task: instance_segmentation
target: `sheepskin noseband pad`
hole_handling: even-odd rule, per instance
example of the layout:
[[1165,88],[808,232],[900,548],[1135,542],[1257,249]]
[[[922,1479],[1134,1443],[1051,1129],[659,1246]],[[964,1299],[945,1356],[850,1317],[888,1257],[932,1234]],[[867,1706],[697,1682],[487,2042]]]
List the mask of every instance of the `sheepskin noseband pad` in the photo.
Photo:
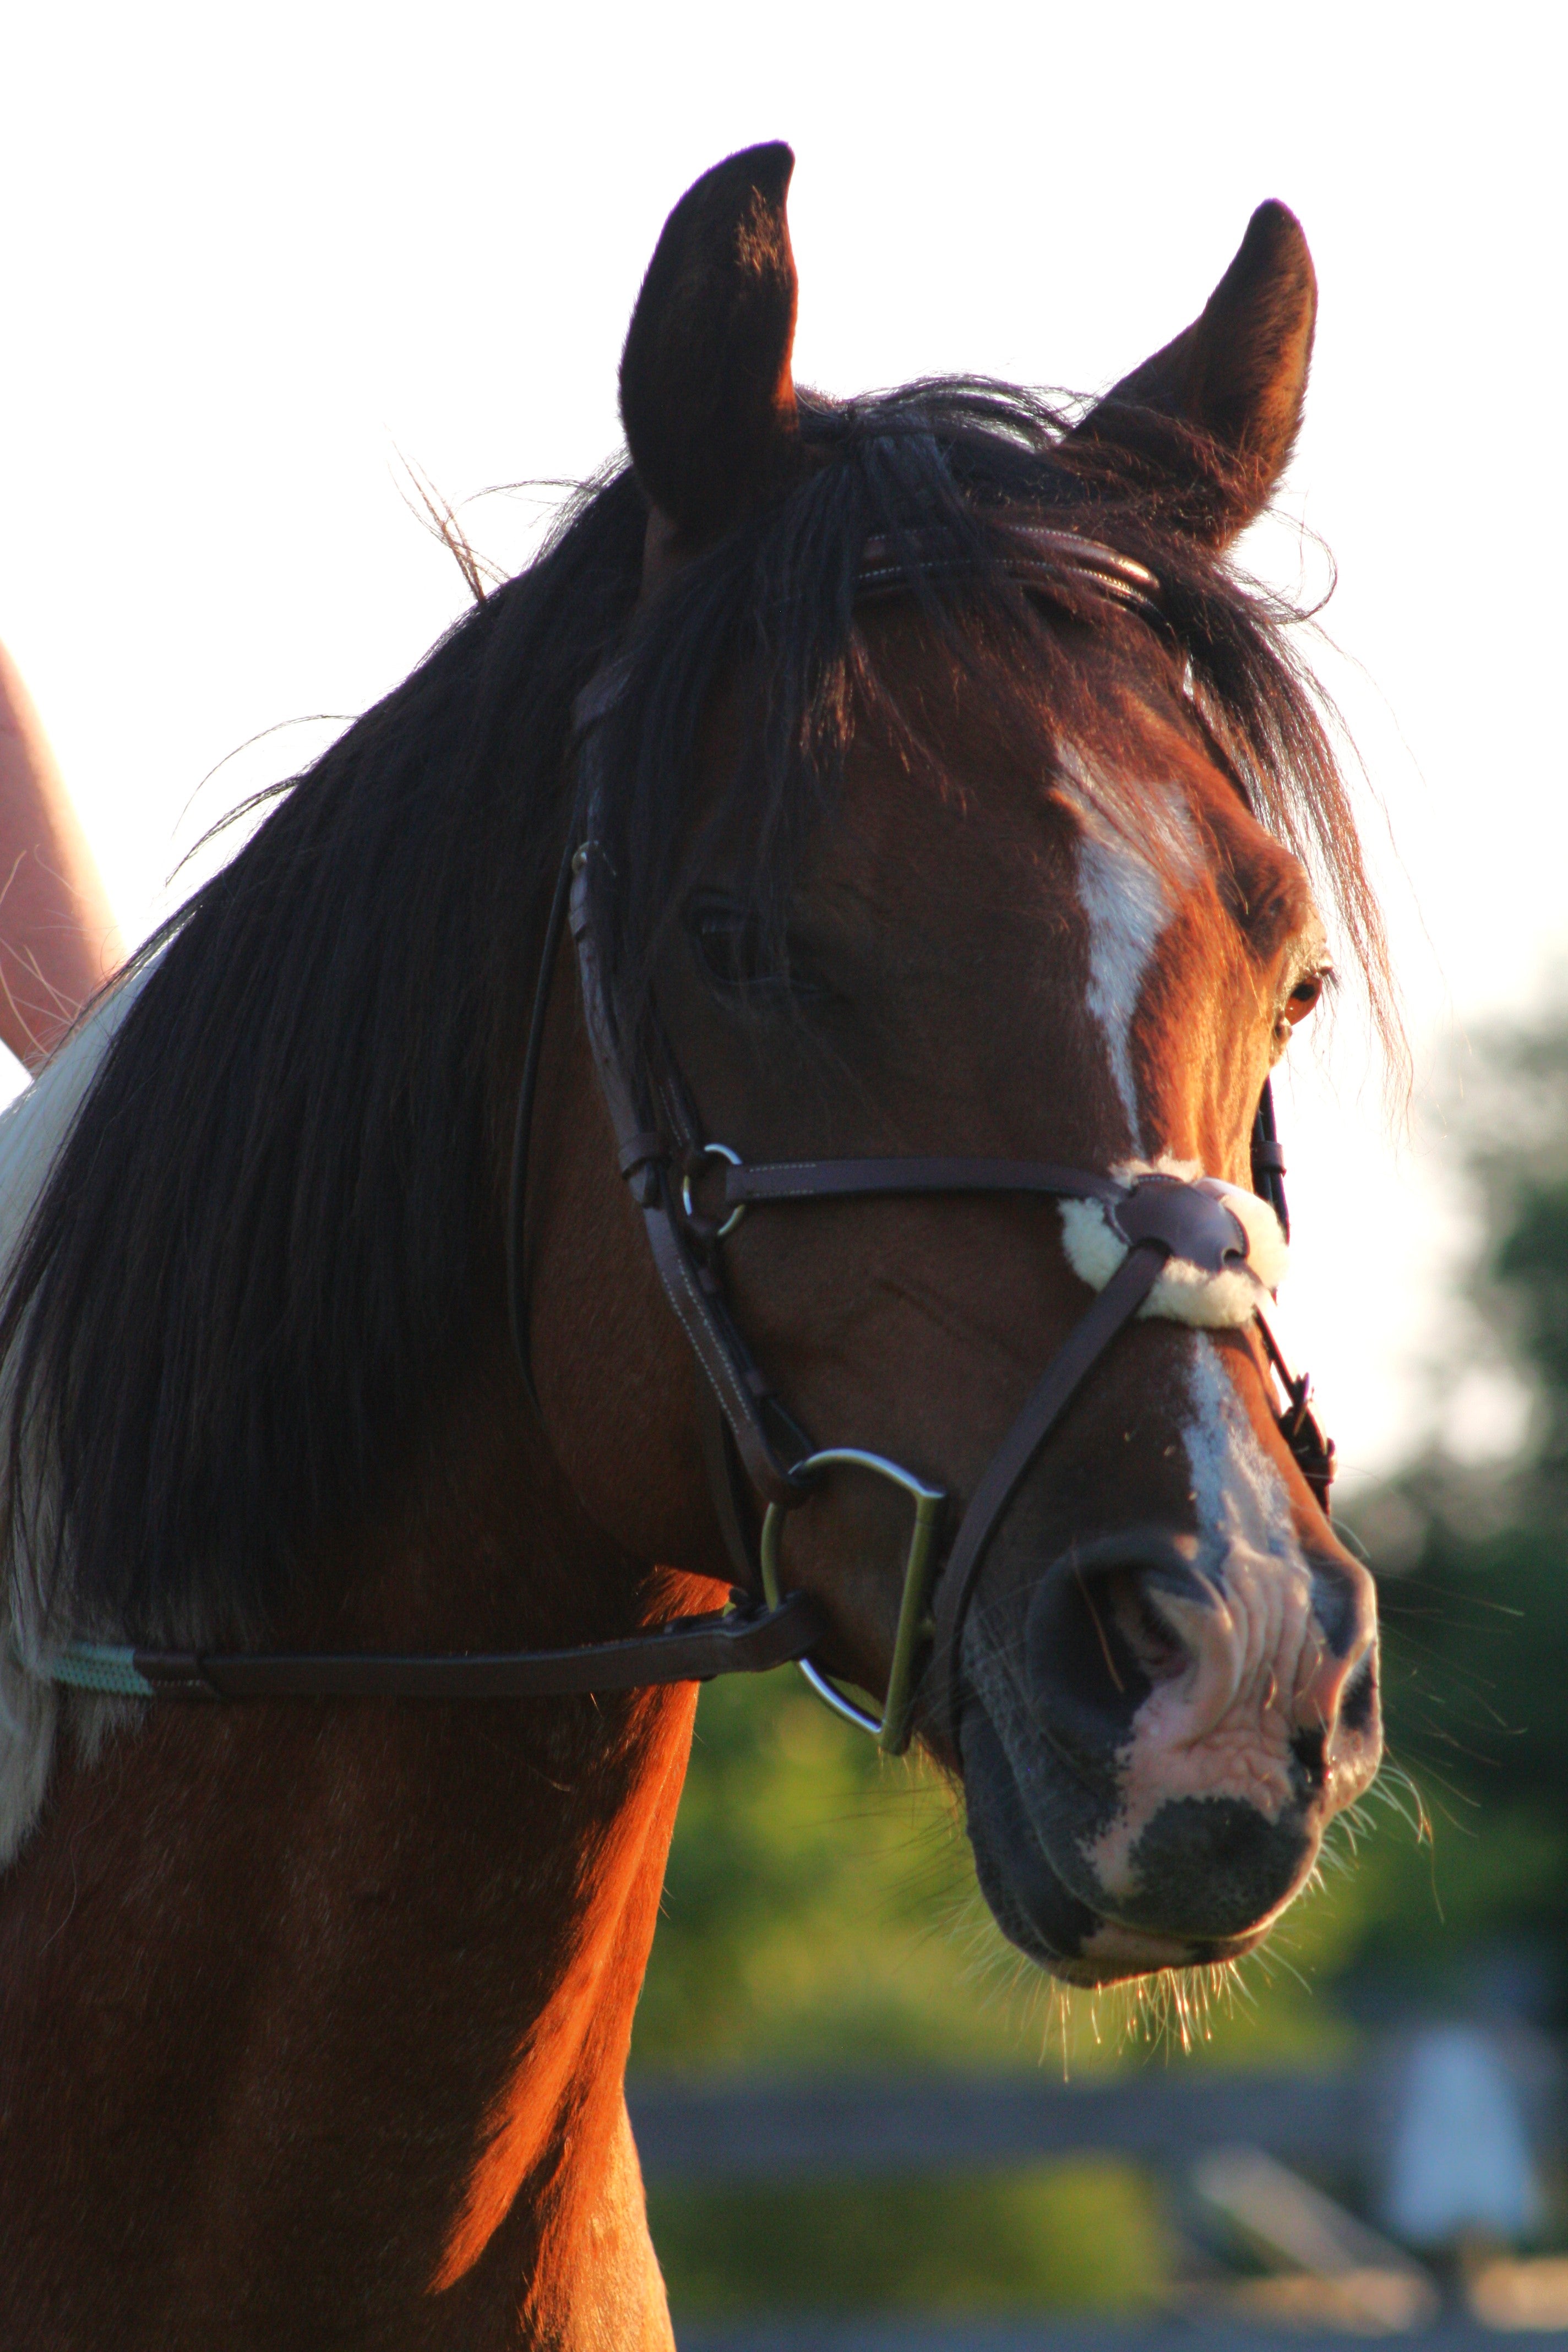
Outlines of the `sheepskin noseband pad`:
[[1159,1240],[1171,1254],[1139,1313],[1210,1328],[1238,1328],[1250,1320],[1263,1293],[1276,1290],[1288,1266],[1288,1246],[1272,1208],[1251,1192],[1198,1173],[1195,1163],[1148,1167],[1135,1163],[1113,1171],[1129,1188],[1117,1201],[1068,1200],[1060,1203],[1066,1253],[1075,1272],[1093,1289],[1103,1289],[1138,1241]]

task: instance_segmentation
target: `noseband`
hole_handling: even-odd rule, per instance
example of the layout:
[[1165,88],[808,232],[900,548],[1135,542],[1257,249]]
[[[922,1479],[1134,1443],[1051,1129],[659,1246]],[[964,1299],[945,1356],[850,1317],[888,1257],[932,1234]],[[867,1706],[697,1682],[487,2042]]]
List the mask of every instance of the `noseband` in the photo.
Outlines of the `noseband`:
[[[705,1468],[738,1583],[730,1611],[680,1620],[626,1640],[563,1650],[476,1655],[215,1655],[68,1644],[44,1668],[55,1681],[117,1695],[239,1699],[301,1696],[500,1697],[600,1692],[764,1670],[794,1659],[828,1705],[900,1754],[913,1735],[918,1691],[934,1665],[938,1693],[921,1710],[957,1756],[963,1624],[991,1538],[1039,1450],[1100,1356],[1138,1311],[1173,1259],[1214,1276],[1247,1266],[1249,1234],[1215,1186],[1153,1172],[1129,1179],[1050,1163],[966,1157],[845,1158],[751,1165],[700,1131],[668,1038],[658,1034],[656,1070],[628,1066],[616,1028],[592,908],[604,720],[622,688],[625,668],[613,661],[580,697],[576,715],[581,797],[587,835],[562,865],[547,923],[518,1106],[507,1235],[510,1310],[522,1378],[535,1407],[523,1265],[528,1161],[550,984],[566,925],[574,944],[584,1019],[625,1179],[639,1210],[662,1286],[704,1377],[698,1384]],[[803,1202],[923,1194],[1036,1197],[1097,1202],[1127,1254],[1055,1354],[977,1483],[943,1563],[937,1549],[945,1494],[885,1457],[849,1446],[815,1447],[774,1391],[729,1309],[720,1245],[749,1210]],[[914,1506],[893,1656],[880,1720],[848,1700],[810,1661],[827,1627],[818,1603],[781,1585],[784,1520],[831,1471],[854,1468],[892,1483]],[[1048,594],[1075,589],[1157,618],[1157,582],[1143,567],[1111,549],[1045,528],[1016,528],[1009,569],[1025,587]],[[1263,1313],[1257,1315],[1266,1350],[1289,1397],[1279,1424],[1308,1483],[1326,1509],[1333,1455],[1308,1406],[1308,1381],[1291,1377]],[[906,591],[913,576],[956,568],[947,553],[926,554],[917,536],[898,550],[870,541],[857,580],[860,598]],[[1270,1087],[1265,1082],[1252,1136],[1253,1184],[1289,1233]]]

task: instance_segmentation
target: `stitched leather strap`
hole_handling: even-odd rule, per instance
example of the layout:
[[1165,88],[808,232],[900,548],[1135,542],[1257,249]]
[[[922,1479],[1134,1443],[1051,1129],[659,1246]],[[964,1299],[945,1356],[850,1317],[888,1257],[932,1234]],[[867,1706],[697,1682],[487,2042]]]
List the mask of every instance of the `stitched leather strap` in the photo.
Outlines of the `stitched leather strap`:
[[694,1384],[699,1436],[708,1484],[736,1586],[760,1602],[763,1597],[753,1496],[737,1454],[734,1441],[711,1384],[700,1376]]
[[508,1306],[512,1339],[525,1390],[536,1413],[541,1411],[531,1360],[526,1263],[528,1169],[533,1112],[552,981],[563,930],[571,882],[570,857],[563,859],[554,884],[536,982],[524,1063],[515,1118],[506,1231]]
[[653,1260],[670,1305],[723,1412],[753,1487],[767,1501],[791,1507],[804,1498],[763,1416],[771,1391],[732,1323],[717,1274],[699,1257],[676,1217],[664,1148],[647,1125],[620,1055],[592,916],[590,841],[575,854],[569,920],[576,949],[584,1016],[602,1089],[631,1192],[641,1211]]
[[[136,1650],[123,1654],[151,1696],[232,1700],[307,1697],[503,1699],[593,1694],[764,1671],[801,1658],[824,1637],[825,1622],[817,1603],[797,1591],[774,1609],[749,1608],[677,1620],[647,1634],[563,1650],[468,1655],[326,1654],[218,1655]],[[70,1679],[68,1652],[59,1679]]]
[[1109,1175],[1062,1165],[970,1157],[913,1156],[731,1165],[722,1161],[712,1163],[711,1181],[720,1195],[719,1216],[738,1207],[758,1203],[891,1194],[993,1192],[1099,1199],[1110,1204],[1125,1199],[1129,1188]]

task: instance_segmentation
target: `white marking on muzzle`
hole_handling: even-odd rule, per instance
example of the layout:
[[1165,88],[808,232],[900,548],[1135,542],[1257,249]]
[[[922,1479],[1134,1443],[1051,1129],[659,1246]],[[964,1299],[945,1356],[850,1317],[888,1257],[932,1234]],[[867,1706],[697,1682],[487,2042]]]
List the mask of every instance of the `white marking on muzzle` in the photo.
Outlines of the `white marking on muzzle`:
[[[1289,1248],[1273,1208],[1248,1191],[1200,1174],[1198,1163],[1163,1159],[1158,1162],[1129,1161],[1111,1171],[1121,1181],[1153,1172],[1194,1181],[1230,1210],[1247,1235],[1247,1264],[1213,1274],[1180,1258],[1170,1258],[1139,1311],[1142,1318],[1163,1318],[1206,1328],[1241,1328],[1250,1321],[1263,1294],[1277,1290],[1288,1269]],[[1102,1290],[1126,1258],[1130,1245],[1111,1225],[1103,1204],[1096,1199],[1060,1202],[1065,1249],[1071,1267],[1090,1288]]]
[[1209,1591],[1188,1599],[1152,1582],[1146,1597],[1188,1653],[1185,1670],[1156,1686],[1139,1709],[1122,1759],[1121,1809],[1084,1856],[1111,1904],[1138,1888],[1138,1841],[1166,1803],[1185,1797],[1241,1799],[1271,1822],[1296,1801],[1289,1745],[1324,1647],[1313,1612],[1313,1584],[1283,1476],[1263,1450],[1219,1351],[1207,1337],[1196,1336],[1187,1375],[1192,1413],[1183,1429],[1196,1518],[1195,1571]]
[[[1022,1802],[1056,1871],[1081,1900],[1111,1915],[1145,1894],[1140,1845],[1145,1832],[1170,1802],[1197,1799],[1240,1799],[1271,1823],[1300,1801],[1290,1743],[1310,1714],[1311,1686],[1324,1650],[1315,1616],[1312,1571],[1302,1547],[1284,1475],[1262,1447],[1219,1349],[1206,1334],[1194,1330],[1184,1345],[1187,1412],[1181,1425],[1194,1508],[1193,1568],[1202,1589],[1186,1595],[1163,1580],[1150,1580],[1143,1597],[1181,1643],[1186,1662],[1143,1698],[1111,1763],[1115,1782],[1111,1816],[1075,1850],[1063,1851],[1056,1801],[1058,1770],[1041,1734],[1024,1664],[1024,1645],[973,1613],[965,1633],[963,1665],[1008,1757]],[[1089,1958],[1123,1958],[1121,1929],[1084,1948]],[[1154,1950],[1143,1964],[1154,1968],[1169,1957]]]

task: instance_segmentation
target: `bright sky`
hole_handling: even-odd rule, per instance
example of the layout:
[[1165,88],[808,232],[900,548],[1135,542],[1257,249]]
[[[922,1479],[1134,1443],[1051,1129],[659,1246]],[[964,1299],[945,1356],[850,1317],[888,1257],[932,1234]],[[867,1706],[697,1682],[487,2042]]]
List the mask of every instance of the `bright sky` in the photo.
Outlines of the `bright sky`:
[[[1421,1071],[1415,1131],[1394,1148],[1351,1022],[1286,1098],[1298,1230],[1292,1329],[1314,1364],[1350,1468],[1393,1461],[1437,1412],[1502,1438],[1507,1404],[1473,1374],[1458,1402],[1422,1369],[1445,1325],[1443,1267],[1463,1243],[1434,1113],[1435,1076],[1489,1015],[1535,1002],[1567,944],[1563,749],[1548,710],[1565,614],[1563,467],[1553,448],[1563,381],[1559,18],[1542,7],[1252,6],[855,5],[523,8],[283,0],[261,12],[148,3],[11,12],[0,197],[8,320],[0,389],[0,628],[31,683],[131,936],[156,919],[177,856],[225,807],[323,740],[320,726],[271,740],[195,787],[226,754],[279,721],[358,709],[398,679],[461,605],[458,574],[407,516],[393,478],[400,450],[456,500],[493,484],[582,475],[616,446],[615,364],[637,283],[668,205],[707,164],[757,138],[785,136],[798,153],[790,216],[803,288],[796,373],[838,393],[952,368],[1094,389],[1124,371],[1196,313],[1262,196],[1284,197],[1307,226],[1323,296],[1311,398],[1287,504],[1332,549],[1340,572],[1326,664],[1393,829],[1372,814]],[[479,544],[521,562],[541,507],[514,498],[470,516]],[[1252,559],[1294,581],[1299,550],[1278,531]]]

